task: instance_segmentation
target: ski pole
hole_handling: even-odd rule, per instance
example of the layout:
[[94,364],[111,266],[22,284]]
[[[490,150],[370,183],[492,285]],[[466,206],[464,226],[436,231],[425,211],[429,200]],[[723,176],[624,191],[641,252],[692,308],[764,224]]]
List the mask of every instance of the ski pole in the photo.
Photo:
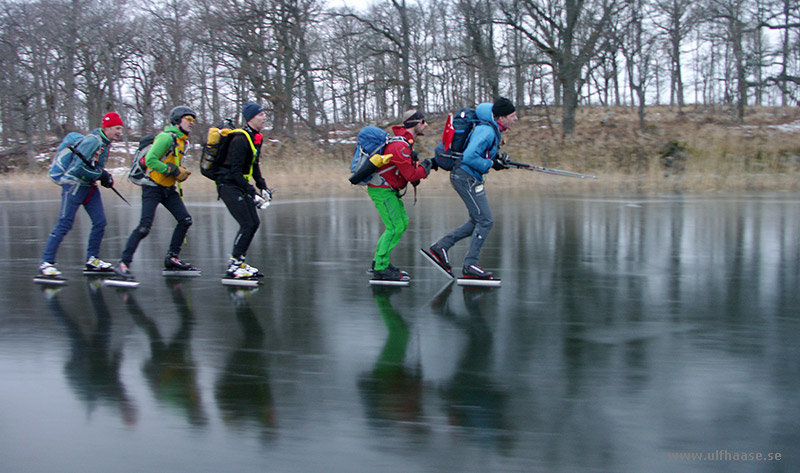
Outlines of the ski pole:
[[121,193],[116,190],[113,186],[110,186],[110,189],[124,201],[127,205],[132,206],[129,202],[125,197],[121,195]]
[[549,174],[582,179],[597,179],[597,176],[584,174],[556,169],[514,162],[508,161],[510,162],[504,163],[508,166],[512,166],[521,169]]
[[[84,156],[81,152],[77,150],[74,146],[71,145],[67,147],[76,155],[91,169],[96,169],[96,166],[92,165]],[[115,188],[114,189],[113,184],[109,188],[124,201],[127,205],[132,206]]]

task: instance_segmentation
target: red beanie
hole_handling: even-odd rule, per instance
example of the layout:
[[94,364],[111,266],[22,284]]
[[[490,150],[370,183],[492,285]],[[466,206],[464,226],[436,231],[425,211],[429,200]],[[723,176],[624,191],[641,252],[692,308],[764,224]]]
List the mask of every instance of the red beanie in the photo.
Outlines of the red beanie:
[[123,123],[119,115],[115,112],[109,112],[103,117],[102,122],[102,127],[104,128],[116,126],[122,126]]

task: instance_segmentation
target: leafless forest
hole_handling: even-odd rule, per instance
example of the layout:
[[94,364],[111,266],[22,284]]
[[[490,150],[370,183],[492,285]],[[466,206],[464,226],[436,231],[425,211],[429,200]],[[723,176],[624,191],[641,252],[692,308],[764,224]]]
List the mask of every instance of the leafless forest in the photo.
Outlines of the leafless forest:
[[166,111],[177,104],[187,104],[197,109],[201,123],[212,124],[224,117],[235,117],[243,100],[260,101],[270,110],[270,135],[290,140],[300,137],[326,141],[329,131],[342,123],[386,122],[413,105],[431,113],[445,113],[505,94],[521,107],[558,107],[562,135],[573,134],[576,112],[581,107],[629,106],[638,109],[641,128],[646,122],[645,105],[669,105],[673,107],[726,106],[742,121],[749,105],[795,106],[800,99],[800,1],[783,0],[378,0],[365,10],[329,6],[318,0],[214,0],[129,2],[125,0],[0,0],[0,123],[4,145],[16,144],[32,155],[33,144],[73,129],[94,128],[105,111],[119,111],[132,134],[149,132],[162,124]]

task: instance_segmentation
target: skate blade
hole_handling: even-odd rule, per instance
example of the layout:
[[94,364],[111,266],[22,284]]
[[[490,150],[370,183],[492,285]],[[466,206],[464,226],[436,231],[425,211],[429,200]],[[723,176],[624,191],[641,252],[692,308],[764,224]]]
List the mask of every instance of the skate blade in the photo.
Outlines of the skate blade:
[[498,287],[502,284],[500,279],[489,279],[467,278],[457,278],[457,284],[463,286],[468,286],[491,287]]
[[83,270],[83,275],[87,276],[106,277],[113,276],[116,274],[113,269],[105,271],[103,270]]
[[370,285],[381,286],[397,286],[402,287],[409,286],[410,281],[387,280],[371,279],[369,281]]
[[139,286],[140,282],[133,280],[117,278],[104,279],[103,284],[106,286],[116,287],[131,288],[135,288]]
[[420,253],[425,256],[428,261],[429,261],[438,269],[444,274],[451,278],[455,278],[451,271],[448,270],[439,263],[429,252],[424,249],[420,249]]
[[181,270],[169,269],[164,268],[162,271],[162,276],[169,277],[196,277],[201,276],[201,271],[198,269]]
[[254,277],[252,278],[222,278],[221,281],[223,285],[230,286],[255,287],[256,287],[262,282]]
[[66,278],[58,276],[37,276],[33,278],[33,282],[40,284],[49,285],[66,285],[68,280]]

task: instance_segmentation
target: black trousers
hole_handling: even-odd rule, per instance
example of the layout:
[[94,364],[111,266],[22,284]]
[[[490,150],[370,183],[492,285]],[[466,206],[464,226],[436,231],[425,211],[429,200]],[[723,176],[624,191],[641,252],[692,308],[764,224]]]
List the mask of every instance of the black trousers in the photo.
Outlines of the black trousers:
[[244,257],[259,226],[260,226],[260,221],[254,199],[237,186],[232,184],[219,184],[217,188],[219,197],[222,199],[230,213],[237,222],[240,227],[233,244],[232,257],[239,259]]
[[180,253],[183,241],[192,223],[191,217],[175,187],[151,186],[142,186],[142,201],[141,216],[139,224],[132,232],[129,237],[120,261],[130,264],[133,260],[133,256],[139,244],[150,232],[157,207],[161,203],[173,216],[178,221],[173,232],[169,247],[169,253],[176,255]]

